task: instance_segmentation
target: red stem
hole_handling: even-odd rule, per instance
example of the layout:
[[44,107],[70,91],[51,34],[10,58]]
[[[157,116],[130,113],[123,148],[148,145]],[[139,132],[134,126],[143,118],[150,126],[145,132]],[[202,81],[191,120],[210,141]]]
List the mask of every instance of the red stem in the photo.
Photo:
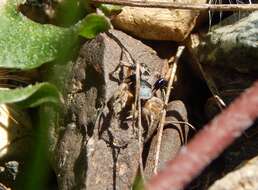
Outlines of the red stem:
[[184,188],[194,178],[213,160],[220,155],[220,153],[238,137],[249,127],[250,127],[258,116],[258,80],[253,86],[248,89],[227,108],[207,125],[191,140],[189,144],[182,148],[176,158],[168,162],[166,168],[151,179],[145,188],[148,190],[179,190]]

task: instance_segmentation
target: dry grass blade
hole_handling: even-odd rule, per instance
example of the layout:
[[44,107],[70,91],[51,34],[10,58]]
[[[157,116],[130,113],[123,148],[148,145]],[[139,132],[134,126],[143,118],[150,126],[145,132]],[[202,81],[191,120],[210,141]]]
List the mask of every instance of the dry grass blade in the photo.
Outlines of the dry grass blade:
[[[187,44],[188,50],[192,56],[192,58],[197,65],[199,70],[205,81],[209,89],[217,103],[221,111],[226,107],[226,103],[224,102],[222,98],[220,98],[221,94],[217,88],[213,79],[209,74],[204,71],[203,67],[200,62],[199,59],[200,58],[197,58],[194,52],[194,48],[192,46],[196,47],[195,48],[201,43],[199,37],[200,36],[194,35],[190,35],[191,41],[194,42],[191,46],[190,43]],[[211,25],[210,23],[209,26]]]
[[139,155],[139,160],[140,172],[144,183],[145,185],[145,180],[144,173],[142,157],[142,129],[141,112],[141,107],[140,90],[140,80],[141,82],[140,69],[141,71],[140,64],[138,63],[136,63],[136,81],[135,98],[135,107],[137,107],[137,119],[138,125],[137,123],[138,131],[138,137]]
[[[135,100],[132,108],[133,114],[133,127],[135,130],[136,126],[136,119],[137,121],[138,133],[138,137],[139,155],[139,160],[140,172],[144,183],[145,183],[144,172],[142,158],[142,130],[141,111],[141,105],[140,94],[141,76],[140,74],[141,68],[139,63],[134,61],[130,54],[129,53],[125,48],[124,51],[126,57],[129,62],[129,67],[135,65],[136,65],[136,69],[135,71],[136,77],[135,96]],[[124,64],[123,62],[122,64]],[[127,65],[126,63],[125,65]]]
[[196,129],[193,125],[188,122],[184,121],[171,121],[171,124],[184,124],[190,127],[192,130],[196,131]]
[[[21,126],[24,126],[18,122],[12,115],[9,111],[10,111],[11,108],[6,105],[4,106],[6,106],[5,108],[2,104],[0,107],[0,112],[4,112],[8,117],[9,118],[15,123]],[[14,113],[15,110],[12,109]]]
[[166,113],[166,109],[169,99],[173,82],[175,77],[176,69],[177,71],[177,66],[179,59],[180,58],[182,54],[184,49],[185,49],[185,46],[179,46],[175,57],[174,62],[170,67],[172,69],[168,69],[170,70],[170,76],[167,88],[167,90],[165,98],[164,107],[162,113],[160,122],[158,130],[158,137],[156,151],[155,159],[154,174],[158,173],[157,172],[158,164],[159,160],[160,148],[162,139],[162,135],[165,122]]
[[159,8],[163,8],[184,9],[193,10],[206,11],[254,11],[258,10],[258,4],[195,4],[177,3],[173,2],[157,1],[150,1],[130,0],[92,0],[93,3],[102,3],[118,5],[127,6],[138,7]]

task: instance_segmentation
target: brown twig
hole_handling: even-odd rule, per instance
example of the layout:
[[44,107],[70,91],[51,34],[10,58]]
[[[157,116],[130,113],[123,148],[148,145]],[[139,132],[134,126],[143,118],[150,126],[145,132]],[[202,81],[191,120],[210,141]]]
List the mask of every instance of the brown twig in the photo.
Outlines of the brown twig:
[[[197,64],[198,68],[206,83],[209,89],[216,101],[221,111],[226,107],[226,103],[220,98],[221,94],[217,88],[214,81],[209,74],[204,71],[203,67],[194,52],[194,48],[195,48],[201,43],[199,37],[199,36],[194,35],[190,35],[190,39],[187,43],[188,50],[192,56],[191,56],[193,61]],[[190,44],[191,42],[192,44],[192,45]]]
[[140,90],[140,85],[141,77],[140,73],[141,67],[140,69],[140,65],[137,61],[136,66],[136,82],[135,99],[135,105],[137,105],[137,112],[138,130],[138,137],[139,155],[139,160],[140,172],[144,183],[145,185],[145,178],[143,166],[142,155],[142,129],[141,112],[141,107]]
[[[130,64],[128,65],[127,64],[125,65],[130,67],[131,66],[136,65],[136,69],[135,71],[136,77],[135,94],[135,98],[132,110],[133,112],[133,127],[136,128],[136,118],[137,120],[138,134],[138,138],[139,156],[139,164],[140,172],[144,183],[145,185],[145,180],[144,173],[142,157],[142,128],[141,113],[141,109],[140,90],[140,85],[141,77],[140,72],[141,68],[139,63],[134,61],[131,56],[127,50],[125,50],[124,52],[126,56],[126,57]],[[123,63],[121,64],[125,64],[126,63]]]
[[[4,112],[0,114],[4,117],[6,116],[8,119],[9,121],[9,118],[15,123],[19,125],[20,123],[13,117],[8,108],[9,108],[7,105],[4,104],[0,105],[0,112]],[[6,126],[7,128],[9,127],[7,126]],[[21,124],[20,126],[22,126]]]
[[158,8],[162,8],[183,9],[194,10],[205,11],[253,11],[258,10],[258,4],[196,4],[178,3],[171,1],[172,2],[158,1],[150,1],[130,0],[92,0],[93,3],[104,3],[118,5],[126,6],[139,7]]
[[165,122],[166,114],[166,107],[167,107],[170,95],[172,86],[175,76],[175,75],[177,68],[178,61],[181,56],[183,51],[185,48],[185,46],[179,46],[175,57],[174,62],[170,67],[171,67],[170,72],[170,76],[167,88],[167,90],[164,103],[164,107],[162,113],[160,122],[158,132],[158,137],[156,149],[155,161],[154,170],[154,174],[158,173],[157,172],[158,165],[159,159],[160,150],[162,138],[162,135]]
[[213,160],[228,146],[248,128],[253,124],[258,115],[258,80],[254,85],[248,89],[226,109],[221,114],[216,117],[197,134],[185,148],[184,146],[174,160],[172,160],[167,163],[167,167],[157,175],[152,178],[147,186],[147,190],[177,190],[182,189],[194,178]]

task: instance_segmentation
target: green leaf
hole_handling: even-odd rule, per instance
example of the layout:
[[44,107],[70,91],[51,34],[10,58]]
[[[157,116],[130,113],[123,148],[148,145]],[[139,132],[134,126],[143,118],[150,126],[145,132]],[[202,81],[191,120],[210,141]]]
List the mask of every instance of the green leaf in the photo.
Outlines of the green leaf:
[[101,4],[97,7],[107,16],[111,16],[119,14],[122,10],[122,7],[117,5],[105,4]]
[[106,31],[110,28],[110,24],[106,17],[101,15],[98,15],[94,13],[87,15],[85,19],[84,19],[80,25],[79,32],[80,35],[88,39],[91,39],[95,37],[98,33]]
[[35,68],[43,64],[43,63],[50,62],[58,58],[62,52],[63,49],[72,48],[78,37],[78,35],[73,28],[64,28],[46,24],[44,25],[35,22],[29,19],[17,11],[17,2],[21,3],[23,0],[1,0],[0,3],[0,67],[9,68],[26,69],[30,69]]
[[69,26],[73,24],[75,24],[81,19],[85,17],[86,13],[86,9],[84,8],[85,0],[63,0],[58,3],[56,8],[55,9],[55,19],[59,26]]
[[135,190],[144,190],[144,186],[143,179],[141,175],[137,175],[134,180],[133,186],[132,189]]
[[55,86],[49,83],[39,83],[34,85],[30,85],[24,88],[10,89],[0,89],[0,104],[17,103],[18,106],[23,108],[30,107],[35,107],[40,105],[44,103],[52,103],[58,105],[61,101],[61,96],[59,92]]

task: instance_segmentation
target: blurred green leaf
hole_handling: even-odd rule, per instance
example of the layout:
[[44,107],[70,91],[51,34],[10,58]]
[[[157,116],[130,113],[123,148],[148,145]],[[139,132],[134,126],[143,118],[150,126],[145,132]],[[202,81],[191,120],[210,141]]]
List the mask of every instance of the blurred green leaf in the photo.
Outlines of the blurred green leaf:
[[110,28],[110,24],[106,17],[101,15],[98,15],[94,13],[87,15],[85,19],[82,22],[79,30],[79,34],[84,37],[90,39],[94,38],[98,33],[106,31]]
[[[47,66],[43,78],[53,82],[56,86],[47,83],[41,83],[28,86],[24,88],[10,89],[0,89],[0,104],[5,104],[13,103],[22,108],[41,106],[36,110],[39,116],[35,120],[38,125],[37,129],[34,155],[31,156],[32,160],[23,180],[20,181],[26,189],[44,189],[41,185],[45,182],[46,168],[46,164],[49,158],[47,154],[49,150],[48,143],[49,139],[48,135],[49,129],[58,123],[60,113],[58,109],[52,105],[58,105],[62,100],[61,96],[56,87],[57,85],[60,90],[64,89],[70,73],[66,71],[74,64],[70,61],[78,51],[79,43],[79,35],[89,38],[95,37],[99,32],[103,32],[110,28],[109,21],[103,16],[92,14],[89,15],[74,25],[68,28],[59,27],[46,24],[44,25],[34,22],[18,12],[18,4],[24,2],[24,0],[0,0],[0,67],[22,69],[30,69],[38,67],[47,62],[53,62]],[[78,8],[71,0],[66,0],[72,3],[72,8],[69,3],[64,6],[61,11],[72,9],[68,15],[72,15],[72,17],[66,17],[61,21],[63,26],[69,26],[81,18],[84,13],[77,14],[74,10]],[[88,0],[81,0],[84,1],[88,3]]]
[[84,17],[85,17],[87,11],[84,6],[85,6],[86,3],[84,1],[86,0],[63,0],[59,3],[58,3],[57,7],[55,10],[55,19],[59,26],[71,26],[72,24],[76,24],[78,21]]
[[103,12],[106,16],[110,16],[119,14],[122,10],[122,7],[117,5],[104,4],[100,4],[98,7],[99,9],[103,11]]
[[75,31],[71,28],[64,28],[46,24],[44,25],[34,22],[23,15],[16,10],[18,9],[17,4],[22,2],[22,0],[2,0],[0,3],[0,67],[9,68],[26,69],[30,69],[38,67],[44,63],[52,61],[56,59],[59,55],[63,48],[72,47],[78,37]]
[[[73,49],[74,44],[78,42],[78,33],[82,36],[90,39],[95,37],[98,33],[103,32],[110,28],[110,25],[107,19],[103,16],[95,14],[90,14],[76,25],[68,28],[59,27],[47,24],[44,25],[34,22],[18,12],[18,5],[16,4],[23,2],[23,0],[2,0],[0,4],[0,67],[9,68],[26,69],[30,69],[38,67],[44,63],[50,62],[62,56],[63,52],[68,52],[65,50]],[[71,11],[72,15],[75,11]],[[75,19],[76,16],[70,19]],[[66,21],[69,23],[73,21]],[[73,7],[76,9],[79,7]]]
[[144,184],[143,179],[141,175],[137,175],[135,178],[132,189],[135,190],[144,190]]
[[35,107],[40,105],[44,103],[52,103],[58,105],[61,101],[61,96],[59,92],[55,86],[49,83],[39,83],[34,85],[30,85],[24,88],[10,89],[1,89],[0,92],[0,104],[17,103],[18,106],[23,108],[30,107]]
[[50,167],[49,162],[49,156],[50,158],[49,151],[50,147],[52,144],[50,137],[50,133],[51,129],[55,129],[56,122],[59,118],[59,112],[53,109],[53,106],[44,104],[45,105],[40,106],[34,117],[37,122],[33,124],[36,126],[34,146],[32,149],[33,154],[29,156],[28,163],[25,174],[18,178],[18,183],[15,189],[20,189],[20,186],[27,190],[44,190],[49,189],[49,183],[48,185]]

